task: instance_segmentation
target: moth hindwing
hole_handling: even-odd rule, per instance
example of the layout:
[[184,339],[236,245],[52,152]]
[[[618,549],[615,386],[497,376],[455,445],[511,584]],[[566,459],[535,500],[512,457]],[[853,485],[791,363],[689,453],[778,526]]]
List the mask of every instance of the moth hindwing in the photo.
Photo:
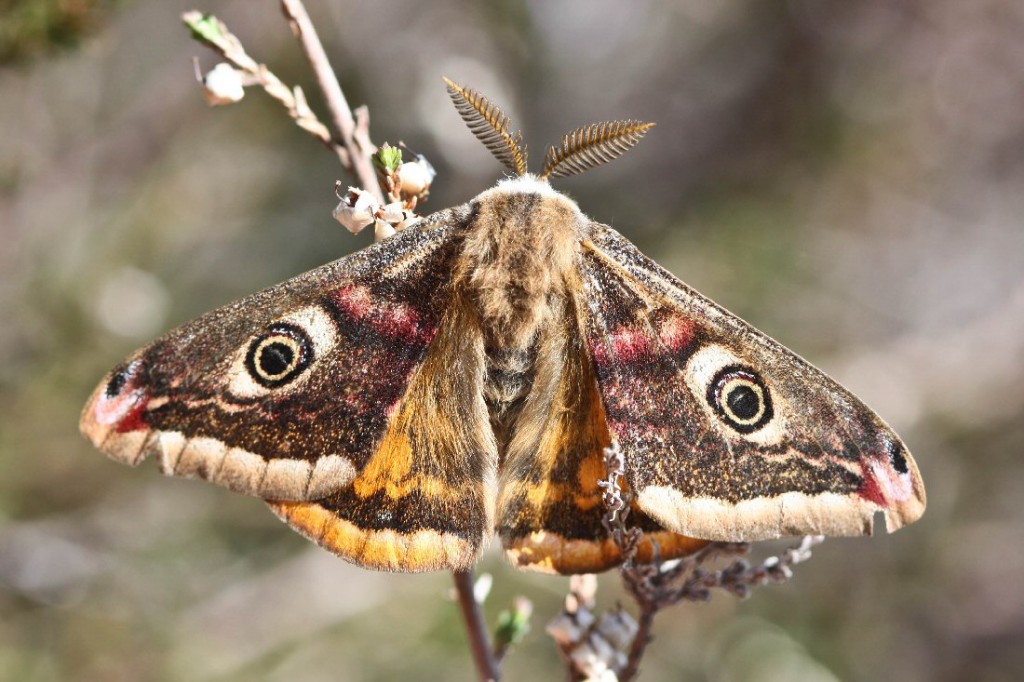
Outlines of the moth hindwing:
[[525,150],[503,113],[479,94],[448,81],[449,91],[470,128],[517,174],[464,205],[432,214],[381,243],[198,318],[138,351],[112,370],[95,390],[82,415],[81,431],[110,457],[133,465],[156,453],[163,473],[204,479],[265,500],[285,522],[334,553],[367,568],[401,571],[468,568],[497,532],[510,560],[521,568],[562,573],[597,572],[622,562],[621,551],[603,529],[604,450],[611,447],[623,452],[631,522],[645,532],[636,554],[640,562],[684,556],[711,540],[746,541],[807,534],[869,535],[875,513],[882,513],[890,532],[917,519],[925,509],[925,491],[916,465],[900,438],[866,406],[820,371],[690,288],[642,254],[617,232],[586,217],[574,202],[551,188],[545,177],[571,174],[616,157],[637,142],[651,125],[628,120],[577,129],[549,151],[543,177],[527,175]]

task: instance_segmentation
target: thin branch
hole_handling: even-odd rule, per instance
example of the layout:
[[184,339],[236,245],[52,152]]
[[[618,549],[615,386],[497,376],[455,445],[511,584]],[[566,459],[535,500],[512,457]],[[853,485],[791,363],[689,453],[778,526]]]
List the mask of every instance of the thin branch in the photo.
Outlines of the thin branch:
[[245,74],[250,84],[258,84],[271,96],[283,105],[297,125],[311,134],[337,155],[343,166],[350,172],[354,172],[349,152],[344,145],[334,139],[326,125],[321,122],[308,106],[301,89],[297,86],[292,88],[283,83],[273,72],[247,54],[239,39],[231,33],[223,23],[215,17],[193,10],[182,14],[182,20],[192,31],[193,37],[218,53],[229,63]]
[[480,604],[477,600],[474,593],[474,572],[470,569],[465,571],[453,571],[453,575],[458,599],[466,625],[468,635],[480,682],[497,682],[500,678],[500,672],[497,661],[494,655],[490,637]]
[[652,631],[657,608],[649,603],[641,603],[641,608],[638,618],[638,628],[628,652],[626,665],[618,675],[619,682],[627,682],[635,678],[639,671],[639,666],[647,646],[653,639]]
[[352,170],[356,176],[361,187],[371,192],[382,204],[384,200],[371,160],[375,147],[368,141],[368,114],[361,112],[359,126],[354,116],[308,14],[301,0],[281,0],[281,6],[294,32],[299,39],[314,71],[323,94],[334,125],[349,155]]

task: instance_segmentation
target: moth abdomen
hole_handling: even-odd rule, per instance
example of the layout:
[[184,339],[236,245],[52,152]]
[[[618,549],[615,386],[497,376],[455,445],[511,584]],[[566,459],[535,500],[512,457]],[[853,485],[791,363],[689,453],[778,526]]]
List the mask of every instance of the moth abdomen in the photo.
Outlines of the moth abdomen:
[[511,404],[527,395],[532,387],[535,374],[536,347],[532,346],[526,349],[506,348],[488,348],[486,357],[487,369],[484,397],[489,406],[499,406]]

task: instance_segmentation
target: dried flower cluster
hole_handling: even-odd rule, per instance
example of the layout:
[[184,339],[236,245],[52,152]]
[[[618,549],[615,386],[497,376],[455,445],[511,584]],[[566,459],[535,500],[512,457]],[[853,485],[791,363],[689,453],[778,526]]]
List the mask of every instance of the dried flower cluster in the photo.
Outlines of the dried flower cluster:
[[[340,201],[333,213],[335,219],[355,235],[370,224],[374,225],[375,241],[381,241],[403,229],[417,217],[416,206],[428,196],[430,186],[436,173],[424,156],[418,155],[414,160],[406,162],[402,160],[402,151],[385,143],[374,156],[374,163],[383,182],[389,203],[382,203],[370,192],[351,186],[345,195],[338,194]],[[341,188],[339,181],[336,191]]]
[[428,197],[430,187],[436,175],[436,171],[423,155],[416,154],[411,161],[404,161],[402,148],[397,148],[384,143],[373,157],[378,176],[388,198],[392,202],[400,201],[409,211],[415,211],[417,205]]
[[635,619],[619,605],[597,617],[594,612],[597,583],[596,577],[590,574],[572,577],[562,613],[549,623],[546,630],[555,641],[576,675],[586,680],[600,680],[604,682],[613,682],[618,679],[618,674],[628,663],[627,652],[639,629]]
[[381,241],[402,229],[415,217],[415,213],[406,209],[403,203],[399,201],[381,205],[370,192],[350,186],[344,195],[338,194],[340,201],[333,213],[334,218],[355,235],[373,223],[374,227],[375,241]]

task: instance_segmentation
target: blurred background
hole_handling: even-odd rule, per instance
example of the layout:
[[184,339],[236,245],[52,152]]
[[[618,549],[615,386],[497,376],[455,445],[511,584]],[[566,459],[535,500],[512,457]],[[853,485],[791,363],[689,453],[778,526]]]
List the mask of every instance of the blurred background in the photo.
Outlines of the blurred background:
[[[569,129],[600,118],[634,117],[659,123],[637,150],[611,165],[559,183],[592,217],[611,224],[683,279],[822,367],[860,395],[906,438],[928,485],[929,509],[921,521],[893,536],[827,541],[786,585],[761,588],[745,603],[720,593],[707,605],[683,604],[660,615],[642,680],[788,680],[1018,681],[1024,674],[1024,47],[1024,5],[1007,0],[818,1],[684,0],[595,1],[309,0],[309,7],[352,105],[369,104],[373,141],[403,142],[428,156],[439,172],[427,210],[463,202],[494,182],[503,171],[464,127],[448,101],[441,75],[478,88],[504,107],[539,159],[544,146]],[[352,236],[331,220],[338,163],[258,89],[234,107],[208,109],[193,78],[192,55],[212,69],[215,56],[190,40],[178,17],[187,8],[214,12],[286,82],[303,84],[314,108],[323,111],[315,83],[275,1],[7,1],[0,4],[0,611],[0,679],[22,681],[474,679],[448,575],[383,575],[360,570],[315,548],[277,521],[261,503],[203,483],[162,478],[149,462],[135,471],[104,459],[77,434],[78,411],[107,368],[156,335],[205,311],[367,245],[371,235]],[[490,619],[519,593],[535,601],[534,631],[506,662],[507,679],[563,679],[562,665],[543,627],[562,605],[567,579],[516,573],[492,550],[480,567],[494,575]],[[600,578],[603,606],[621,597],[616,573]]]

